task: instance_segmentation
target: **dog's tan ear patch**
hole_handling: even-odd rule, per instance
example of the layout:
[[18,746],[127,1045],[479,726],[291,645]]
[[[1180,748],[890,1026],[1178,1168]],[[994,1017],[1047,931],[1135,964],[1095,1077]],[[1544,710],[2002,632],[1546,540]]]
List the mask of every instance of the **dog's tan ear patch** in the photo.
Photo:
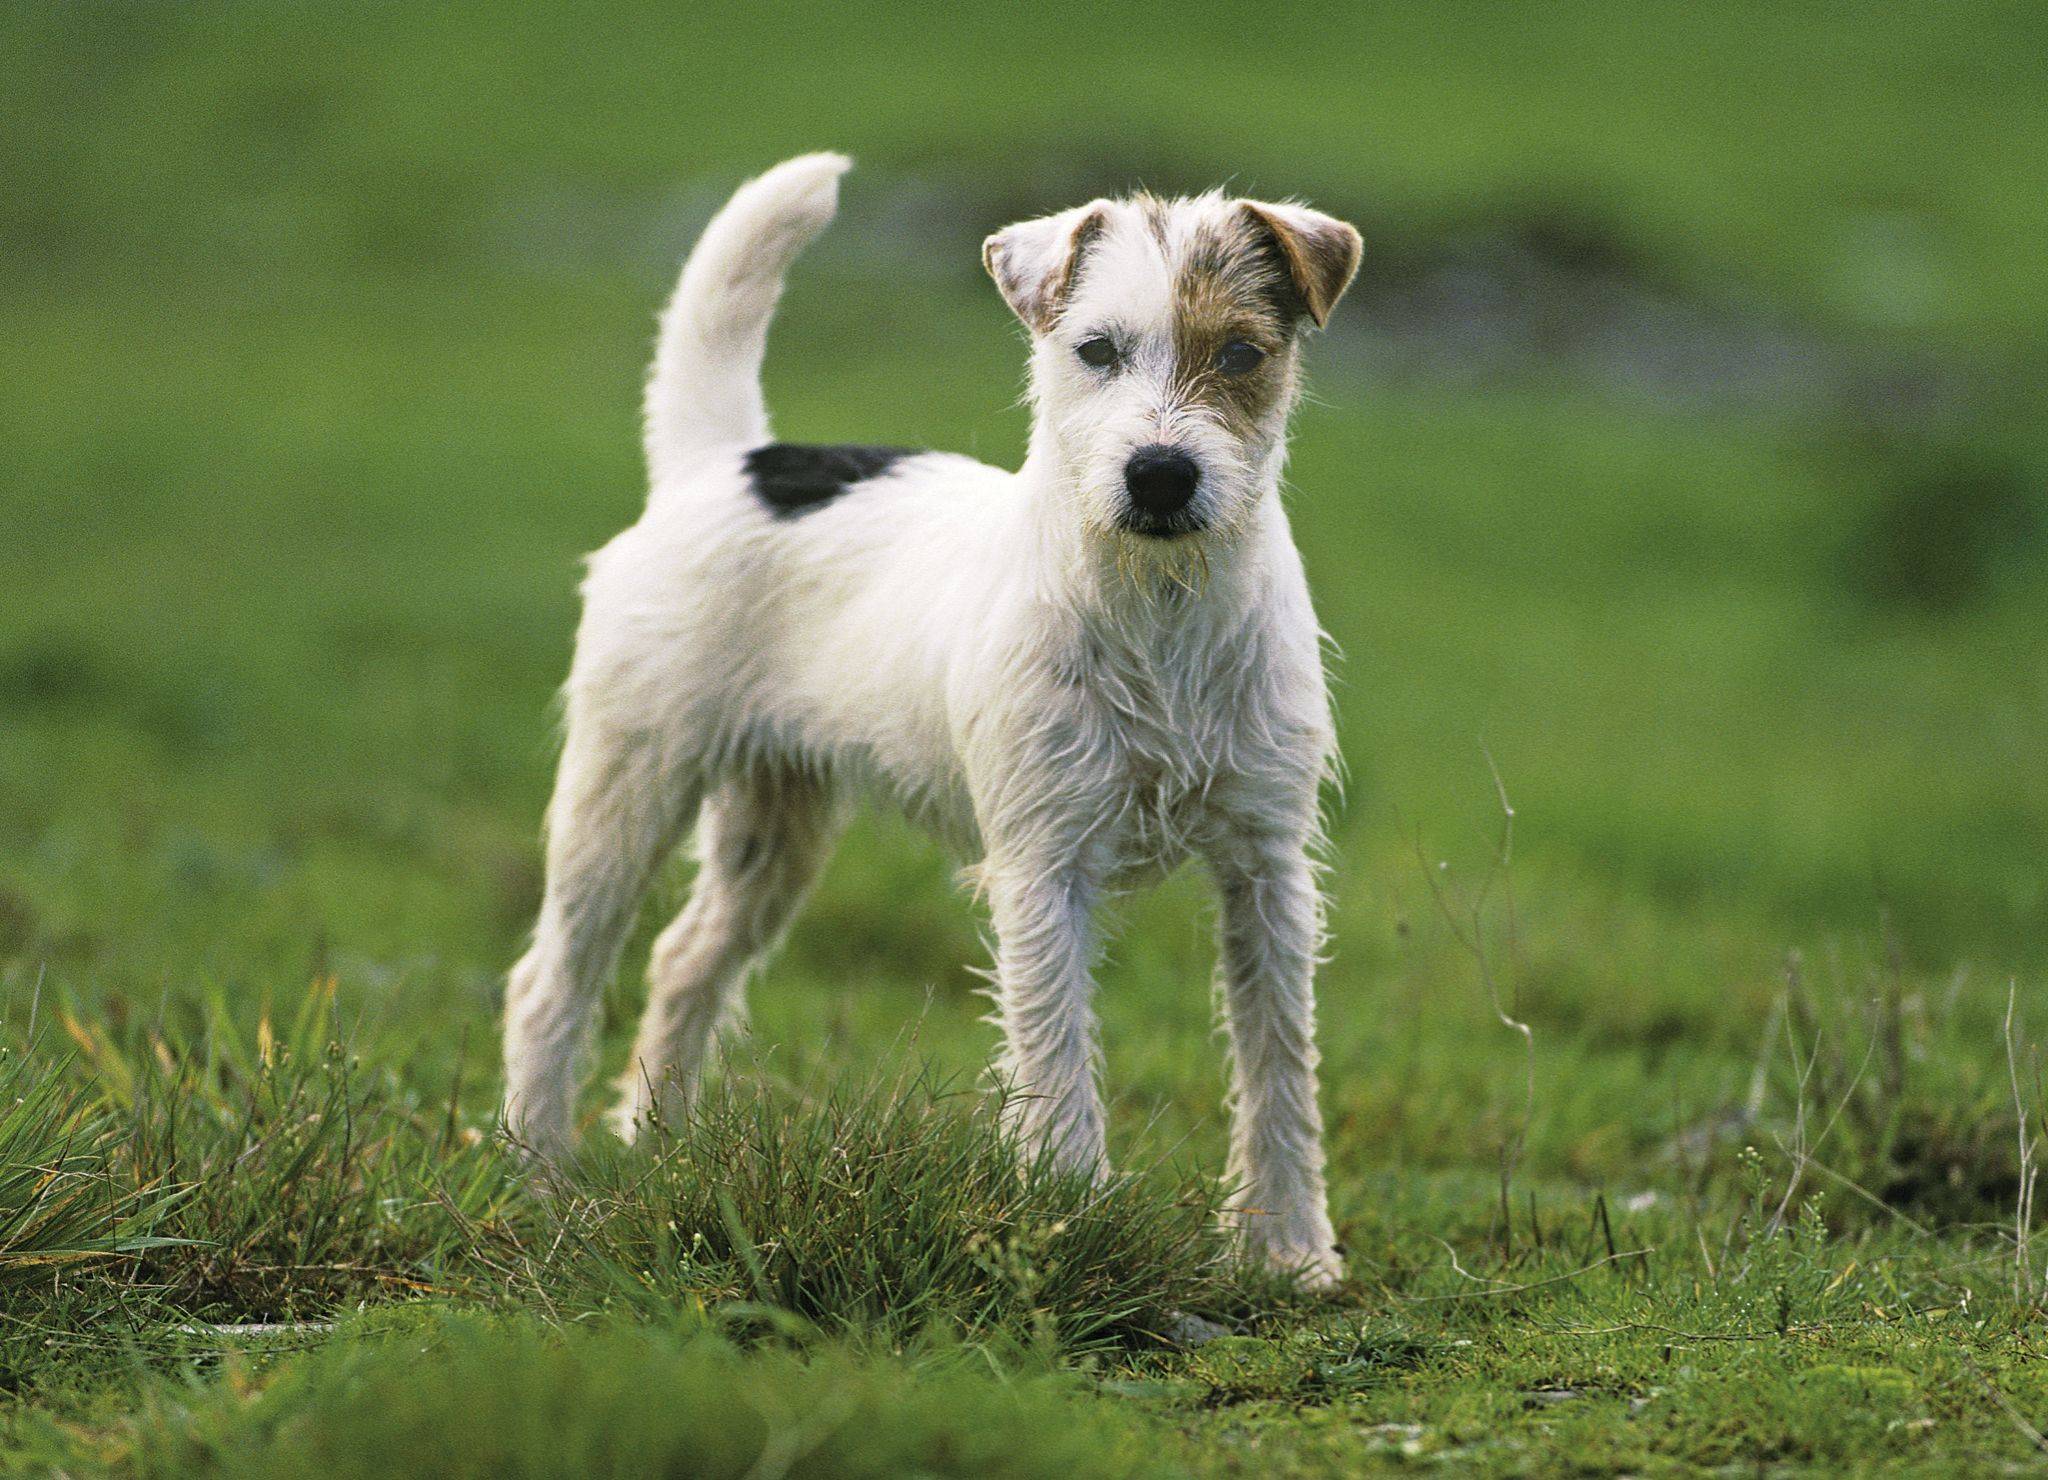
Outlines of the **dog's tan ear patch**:
[[1361,235],[1350,224],[1303,206],[1246,201],[1242,208],[1276,243],[1307,313],[1318,327],[1322,326],[1357,272],[1362,250]]
[[1088,244],[1109,224],[1109,202],[1099,200],[1052,216],[1012,225],[988,237],[983,244],[983,262],[1007,303],[1027,327],[1041,334],[1052,326],[1071,289]]

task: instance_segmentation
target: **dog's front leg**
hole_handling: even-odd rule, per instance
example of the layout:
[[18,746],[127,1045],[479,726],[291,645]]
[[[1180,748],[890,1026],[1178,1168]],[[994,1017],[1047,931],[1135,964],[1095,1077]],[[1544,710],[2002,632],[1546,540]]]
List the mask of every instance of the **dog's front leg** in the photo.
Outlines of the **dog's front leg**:
[[1232,1053],[1231,1205],[1247,1245],[1275,1266],[1297,1270],[1314,1286],[1332,1285],[1343,1276],[1327,1208],[1321,1114],[1318,1106],[1312,980],[1321,933],[1321,902],[1304,837],[1243,835],[1212,851],[1211,862],[1220,894],[1220,996]]
[[1005,1042],[1000,1070],[1011,1094],[1008,1112],[1026,1151],[1049,1153],[1060,1165],[1097,1176],[1107,1169],[1103,1112],[1097,1079],[1099,1054],[1092,1000],[1094,882],[1073,866],[1008,860],[991,863],[984,871],[996,935],[996,995]]

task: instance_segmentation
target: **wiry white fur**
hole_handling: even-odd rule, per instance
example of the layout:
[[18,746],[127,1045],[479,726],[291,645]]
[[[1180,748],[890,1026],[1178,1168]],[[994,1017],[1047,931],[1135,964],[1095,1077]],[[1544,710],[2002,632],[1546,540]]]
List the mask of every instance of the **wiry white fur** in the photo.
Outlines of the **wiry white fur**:
[[[768,435],[757,379],[766,327],[790,257],[830,217],[844,158],[818,154],[784,164],[743,188],[704,234],[667,313],[646,402],[654,490],[644,517],[592,557],[567,699],[567,737],[548,823],[547,890],[532,946],[511,974],[506,1023],[506,1119],[513,1134],[545,1152],[568,1143],[578,1058],[593,1005],[657,865],[695,820],[700,869],[688,904],[653,949],[648,1007],[613,1122],[629,1138],[659,1096],[691,1092],[716,1025],[738,1011],[742,978],[782,932],[828,853],[846,796],[882,791],[972,859],[996,929],[994,993],[1022,1133],[1081,1168],[1106,1165],[1092,981],[1096,901],[1198,854],[1215,874],[1222,904],[1219,993],[1234,1056],[1232,1170],[1246,1238],[1274,1261],[1328,1282],[1341,1271],[1325,1206],[1311,988],[1323,917],[1310,852],[1318,837],[1318,792],[1335,754],[1316,622],[1278,493],[1287,406],[1249,443],[1174,397],[1168,381],[1170,233],[1164,245],[1117,205],[1061,315],[1033,346],[1034,429],[1024,466],[1013,474],[952,454],[921,454],[798,519],[773,519],[751,491],[741,458]],[[1209,535],[1147,542],[1115,528],[1122,466],[1133,448],[1165,438],[1197,452]],[[1111,315],[1141,342],[1130,372],[1106,386],[1074,360],[1073,336]],[[1229,205],[1208,196],[1175,206],[1175,231]]]

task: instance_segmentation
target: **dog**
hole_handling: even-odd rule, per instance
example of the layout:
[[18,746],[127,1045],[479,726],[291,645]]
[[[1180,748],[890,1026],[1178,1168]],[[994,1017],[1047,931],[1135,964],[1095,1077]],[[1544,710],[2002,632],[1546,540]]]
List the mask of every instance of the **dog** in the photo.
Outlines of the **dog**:
[[789,160],[743,186],[702,232],[662,318],[643,408],[651,491],[643,518],[590,558],[566,702],[564,750],[547,816],[546,886],[534,937],[507,984],[506,1132],[542,1155],[567,1148],[588,1021],[657,868],[693,825],[699,865],[687,904],[652,947],[648,1000],[611,1124],[628,1139],[653,1115],[689,1102],[717,1028],[740,1012],[743,981],[783,933],[825,861],[851,796],[881,792],[960,852],[991,914],[1005,1107],[1026,1150],[1098,1176],[1107,1167],[1092,975],[1097,901],[1200,857],[1220,896],[1218,996],[1231,1050],[1231,1219],[1255,1254],[1320,1286],[1342,1277],[1325,1190],[1311,981],[1324,937],[1317,857],[1322,793],[1337,760],[1320,631],[1279,491],[1305,331],[1322,325],[1355,274],[1362,245],[1354,227],[1303,206],[1223,197],[1102,199],[988,236],[983,263],[1029,335],[1033,424],[1022,468],[1010,473],[952,453],[773,442],[760,383],[767,330],[794,257],[834,216],[846,157],[826,152]]

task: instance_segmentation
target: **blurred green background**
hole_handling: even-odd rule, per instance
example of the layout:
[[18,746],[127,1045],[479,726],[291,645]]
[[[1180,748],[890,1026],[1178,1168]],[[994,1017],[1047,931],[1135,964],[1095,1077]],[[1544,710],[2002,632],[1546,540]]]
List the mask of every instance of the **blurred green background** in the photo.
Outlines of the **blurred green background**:
[[[1785,4],[918,7],[10,5],[0,34],[0,1011],[19,1023],[36,997],[142,1016],[218,993],[250,1008],[325,974],[424,1087],[448,1084],[466,1050],[470,1108],[488,1114],[497,991],[537,899],[537,839],[580,556],[634,517],[642,496],[635,407],[656,308],[695,229],[738,180],[788,154],[830,146],[858,155],[842,220],[802,263],[771,346],[770,395],[782,436],[943,446],[1013,463],[1023,444],[1020,340],[976,260],[980,236],[1005,221],[1135,185],[1301,195],[1358,223],[1368,244],[1359,284],[1310,355],[1315,396],[1298,423],[1291,504],[1338,666],[1348,793],[1335,819],[1335,957],[1322,982],[1340,1220],[1375,1165],[1486,1166],[1521,1105],[1519,1040],[1497,1023],[1455,923],[1470,919],[1540,1049],[1536,1166],[1601,1181],[1743,1090],[1789,949],[1850,1002],[1889,979],[1959,1012],[1964,1079],[2003,1071],[1993,1029],[2009,977],[2038,992],[2048,957],[2048,252],[2048,25],[2039,6],[1964,0],[1936,7]],[[897,1041],[970,1068],[993,1046],[971,996],[978,924],[930,847],[883,819],[860,827],[754,1003],[757,1033],[789,1060],[833,1062]],[[1102,992],[1110,1076],[1127,1127],[1159,1120],[1213,1152],[1220,1080],[1207,1026],[1208,919],[1197,880],[1128,904]],[[1516,807],[1513,922],[1487,880],[1501,821],[1489,755]],[[606,1006],[613,1061],[637,994],[634,958]]]

